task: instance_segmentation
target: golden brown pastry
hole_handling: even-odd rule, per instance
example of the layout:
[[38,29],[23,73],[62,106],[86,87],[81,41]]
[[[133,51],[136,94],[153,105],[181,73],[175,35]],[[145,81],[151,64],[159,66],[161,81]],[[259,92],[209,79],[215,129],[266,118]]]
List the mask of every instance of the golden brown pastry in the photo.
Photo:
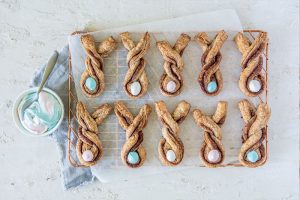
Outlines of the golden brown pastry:
[[265,80],[264,76],[262,72],[263,66],[263,53],[266,47],[268,41],[267,32],[260,32],[259,34],[252,43],[250,41],[243,33],[239,32],[235,37],[235,41],[237,45],[239,50],[242,54],[241,67],[242,65],[242,71],[240,75],[239,84],[240,90],[246,95],[250,97],[256,96],[260,94],[264,91],[265,85]]
[[221,165],[224,160],[225,155],[225,151],[222,142],[222,132],[220,127],[225,121],[227,110],[227,102],[221,101],[217,104],[217,108],[213,116],[208,116],[204,114],[196,108],[193,112],[193,116],[195,121],[198,126],[204,129],[204,140],[201,147],[200,152],[200,157],[205,166],[208,167],[213,168],[221,166]]
[[190,109],[190,104],[185,101],[181,101],[177,106],[172,114],[170,114],[164,102],[160,101],[155,103],[155,106],[158,118],[162,125],[162,136],[163,136],[160,140],[158,148],[159,156],[162,163],[167,166],[175,166],[179,164],[182,160],[184,155],[184,146],[179,136],[179,130],[180,132],[179,124],[183,122],[188,114]]
[[260,103],[256,110],[255,106],[249,101],[245,99],[240,101],[238,105],[242,115],[245,125],[243,129],[242,142],[243,143],[239,154],[239,160],[244,166],[249,167],[257,167],[263,164],[266,160],[266,155],[265,148],[263,142],[265,138],[266,134],[266,127],[271,114],[270,108],[264,103]]
[[101,142],[98,136],[98,127],[109,114],[112,109],[108,104],[104,104],[100,106],[90,115],[87,110],[85,105],[81,102],[78,102],[76,108],[76,114],[79,125],[78,132],[78,138],[77,142],[76,147],[77,156],[81,164],[85,166],[91,166],[96,164],[98,160],[103,156],[103,150]]
[[97,50],[93,35],[86,34],[81,36],[81,42],[85,51],[87,55],[85,62],[86,68],[81,76],[80,83],[83,92],[86,96],[91,97],[96,97],[100,95],[104,90],[105,86],[103,68],[104,63],[103,58],[108,56],[117,46],[117,44],[113,37],[109,37],[100,43]]
[[121,158],[124,164],[132,168],[136,168],[142,166],[146,158],[146,154],[145,150],[142,145],[143,139],[143,134],[142,130],[146,127],[148,119],[152,109],[149,105],[145,104],[140,110],[137,116],[135,117],[131,114],[127,108],[123,103],[124,102],[118,101],[120,102],[115,103],[115,107],[114,111],[122,128],[126,131],[126,139],[125,143],[122,148],[121,154]]
[[202,90],[206,95],[210,96],[214,96],[220,93],[223,86],[223,80],[222,75],[220,69],[220,64],[222,57],[220,50],[224,43],[228,37],[225,31],[223,30],[218,32],[214,39],[210,40],[208,36],[205,32],[201,32],[196,35],[195,39],[200,45],[204,52],[201,59],[202,68],[198,78],[198,81]]
[[184,66],[184,64],[182,56],[184,50],[187,46],[191,38],[187,35],[185,34],[181,34],[180,36],[173,47],[166,41],[161,41],[157,42],[157,46],[163,57],[165,61],[163,66],[165,70],[160,79],[160,89],[163,95],[168,96],[177,96],[181,92],[183,84],[183,78],[181,73],[182,73]]
[[125,76],[124,82],[123,86],[126,93],[130,98],[135,99],[142,97],[147,91],[148,85],[148,79],[145,70],[146,62],[144,58],[145,55],[150,46],[150,36],[148,32],[147,31],[136,45],[134,43],[131,39],[128,32],[125,32],[120,34],[124,47],[129,51],[127,55],[128,70]]

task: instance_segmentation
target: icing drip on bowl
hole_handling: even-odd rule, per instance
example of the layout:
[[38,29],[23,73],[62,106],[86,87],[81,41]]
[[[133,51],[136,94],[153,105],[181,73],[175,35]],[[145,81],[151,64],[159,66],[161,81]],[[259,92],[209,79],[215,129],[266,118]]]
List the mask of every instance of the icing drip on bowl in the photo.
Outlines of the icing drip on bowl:
[[39,95],[38,101],[33,102],[29,107],[24,110],[24,112],[21,112],[21,108],[22,108],[26,101],[30,100],[37,93],[33,92],[28,94],[24,96],[18,107],[18,113],[21,123],[25,129],[34,134],[41,134],[46,132],[52,129],[56,126],[60,119],[62,114],[62,108],[59,102],[56,97],[49,93],[42,90]]

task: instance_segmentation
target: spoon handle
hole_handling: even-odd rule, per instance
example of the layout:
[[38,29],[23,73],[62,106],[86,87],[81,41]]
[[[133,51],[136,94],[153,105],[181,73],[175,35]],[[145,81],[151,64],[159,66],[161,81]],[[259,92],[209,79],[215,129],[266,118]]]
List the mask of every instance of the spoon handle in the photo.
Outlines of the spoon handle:
[[44,72],[42,80],[38,89],[37,94],[39,94],[47,80],[53,69],[56,63],[58,56],[58,52],[55,50],[53,54],[48,61],[47,65]]

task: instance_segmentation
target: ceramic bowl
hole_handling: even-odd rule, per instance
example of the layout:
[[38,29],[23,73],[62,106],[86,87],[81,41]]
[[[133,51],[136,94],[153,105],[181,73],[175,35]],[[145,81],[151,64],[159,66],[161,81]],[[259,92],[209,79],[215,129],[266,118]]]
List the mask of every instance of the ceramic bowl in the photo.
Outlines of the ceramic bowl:
[[49,130],[41,134],[36,134],[32,133],[25,129],[20,120],[18,113],[18,107],[22,100],[26,95],[36,91],[39,89],[36,87],[35,87],[27,90],[26,90],[19,95],[16,100],[13,107],[13,116],[16,127],[18,128],[20,132],[26,135],[38,137],[42,136],[46,136],[54,132],[60,125],[61,124],[64,117],[64,107],[63,103],[61,99],[54,91],[47,88],[43,88],[43,91],[47,92],[53,95],[58,101],[61,106],[62,111],[61,116],[56,126]]

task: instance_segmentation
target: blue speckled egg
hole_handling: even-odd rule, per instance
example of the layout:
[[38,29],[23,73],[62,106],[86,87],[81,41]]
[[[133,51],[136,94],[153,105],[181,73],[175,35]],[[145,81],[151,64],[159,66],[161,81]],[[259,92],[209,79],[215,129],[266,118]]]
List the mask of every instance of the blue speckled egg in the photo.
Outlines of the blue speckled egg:
[[85,82],[86,87],[91,91],[94,91],[96,89],[97,85],[97,84],[96,80],[92,77],[88,77]]

